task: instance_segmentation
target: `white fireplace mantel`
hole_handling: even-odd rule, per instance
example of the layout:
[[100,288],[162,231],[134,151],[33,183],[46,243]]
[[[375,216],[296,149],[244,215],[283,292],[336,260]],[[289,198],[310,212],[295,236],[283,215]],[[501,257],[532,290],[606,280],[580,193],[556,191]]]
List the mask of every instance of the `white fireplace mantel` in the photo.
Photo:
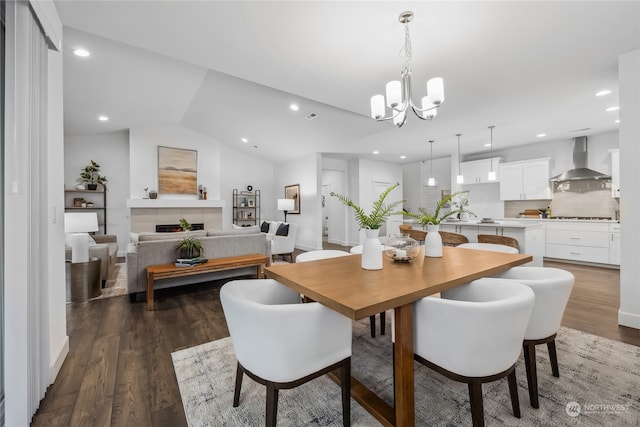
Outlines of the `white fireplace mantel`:
[[126,199],[126,206],[129,208],[222,208],[226,205],[224,200],[207,200],[185,199]]

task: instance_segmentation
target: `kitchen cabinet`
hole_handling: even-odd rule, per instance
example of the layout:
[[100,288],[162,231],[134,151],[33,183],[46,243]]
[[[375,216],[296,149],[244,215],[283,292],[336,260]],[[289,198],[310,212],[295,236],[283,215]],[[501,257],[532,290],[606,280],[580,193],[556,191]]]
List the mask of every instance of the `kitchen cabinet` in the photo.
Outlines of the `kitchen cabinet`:
[[493,169],[496,173],[496,181],[488,181],[488,174],[491,169],[491,158],[486,159],[463,162],[460,165],[460,169],[464,178],[464,185],[499,182],[500,178],[499,165],[502,159],[499,157],[493,157]]
[[500,200],[533,200],[550,199],[551,195],[549,181],[549,158],[533,160],[503,163],[499,165],[501,179],[500,180]]
[[609,234],[610,238],[609,243],[610,244],[609,251],[609,263],[615,265],[620,265],[620,224],[609,224]]
[[616,198],[620,198],[620,166],[619,149],[610,149],[611,159],[611,179],[612,197]]
[[610,238],[609,223],[599,223],[587,221],[559,221],[546,223],[546,257],[575,261],[608,264],[610,263]]

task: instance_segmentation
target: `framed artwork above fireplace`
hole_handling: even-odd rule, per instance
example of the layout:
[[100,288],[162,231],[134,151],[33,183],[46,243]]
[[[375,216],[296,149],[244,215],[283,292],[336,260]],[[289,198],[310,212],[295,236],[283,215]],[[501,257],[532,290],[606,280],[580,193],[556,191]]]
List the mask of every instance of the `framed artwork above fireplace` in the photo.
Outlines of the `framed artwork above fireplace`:
[[158,146],[158,192],[161,194],[190,194],[197,195],[197,151],[186,149]]

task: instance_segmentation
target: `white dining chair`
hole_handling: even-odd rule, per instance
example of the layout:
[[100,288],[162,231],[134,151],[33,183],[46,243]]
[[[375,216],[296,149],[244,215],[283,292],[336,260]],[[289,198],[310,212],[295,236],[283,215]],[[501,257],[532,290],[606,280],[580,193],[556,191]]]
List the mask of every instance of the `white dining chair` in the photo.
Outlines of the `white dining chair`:
[[539,400],[537,382],[536,358],[535,349],[536,345],[547,344],[553,377],[559,377],[559,370],[556,351],[555,340],[575,279],[573,274],[565,270],[547,267],[514,267],[494,277],[504,280],[516,281],[530,287],[535,292],[536,302],[523,341],[523,345],[530,401],[531,407],[539,408]]
[[350,409],[352,320],[316,302],[301,304],[299,294],[272,279],[232,280],[221,287],[220,297],[237,361],[237,367],[233,406],[239,406],[242,381],[244,373],[257,382],[266,386],[266,426],[275,427],[277,418],[278,391],[295,387],[334,370],[338,370],[342,392],[343,425],[350,426]]
[[517,391],[515,365],[520,353],[520,348],[534,304],[534,293],[530,288],[517,282],[483,278],[443,292],[441,298],[427,297],[414,302],[414,359],[448,378],[468,384],[473,426],[484,426],[484,415],[482,385],[507,376],[514,416],[520,418],[519,400]]
[[471,243],[464,243],[457,246],[457,248],[461,248],[481,250],[510,253],[516,254],[519,253],[518,249],[513,247],[499,244],[470,242]]

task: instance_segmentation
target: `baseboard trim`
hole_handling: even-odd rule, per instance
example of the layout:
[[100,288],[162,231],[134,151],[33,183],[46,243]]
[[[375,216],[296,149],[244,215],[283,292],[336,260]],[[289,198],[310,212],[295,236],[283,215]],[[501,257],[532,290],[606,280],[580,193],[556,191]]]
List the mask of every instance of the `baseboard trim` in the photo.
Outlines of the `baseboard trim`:
[[52,384],[54,382],[69,352],[69,337],[65,336],[63,343],[55,358],[53,358],[53,362],[50,366],[50,370],[51,382]]
[[619,308],[618,317],[618,324],[623,326],[632,327],[630,328],[640,329],[640,314],[624,312]]

